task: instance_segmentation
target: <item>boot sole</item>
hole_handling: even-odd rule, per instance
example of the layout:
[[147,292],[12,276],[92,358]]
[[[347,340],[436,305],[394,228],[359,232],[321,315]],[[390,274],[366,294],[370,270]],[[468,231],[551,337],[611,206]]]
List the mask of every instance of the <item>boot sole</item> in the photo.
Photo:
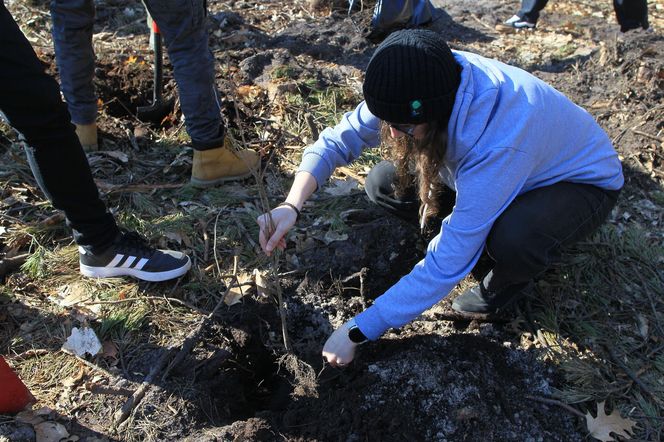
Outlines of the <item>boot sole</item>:
[[149,272],[135,269],[127,268],[97,267],[89,266],[80,263],[80,271],[83,276],[94,278],[109,278],[126,276],[130,276],[142,280],[150,282],[160,282],[170,280],[181,276],[188,272],[191,267],[191,261],[189,258],[184,266],[171,270],[159,272]]
[[218,178],[213,180],[202,180],[197,178],[191,177],[190,181],[193,186],[198,187],[206,188],[207,187],[212,187],[212,186],[230,181],[235,181],[245,179],[251,176],[253,172],[251,171],[247,173],[242,175],[238,175]]

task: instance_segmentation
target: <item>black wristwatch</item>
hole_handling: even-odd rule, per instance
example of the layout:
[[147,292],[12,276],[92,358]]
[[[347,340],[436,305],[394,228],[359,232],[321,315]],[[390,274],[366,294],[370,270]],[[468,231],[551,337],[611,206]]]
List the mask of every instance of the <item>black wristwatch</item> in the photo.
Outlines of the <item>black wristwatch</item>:
[[362,344],[368,341],[368,338],[366,337],[355,323],[354,318],[349,325],[348,333],[348,337],[350,341],[356,344]]

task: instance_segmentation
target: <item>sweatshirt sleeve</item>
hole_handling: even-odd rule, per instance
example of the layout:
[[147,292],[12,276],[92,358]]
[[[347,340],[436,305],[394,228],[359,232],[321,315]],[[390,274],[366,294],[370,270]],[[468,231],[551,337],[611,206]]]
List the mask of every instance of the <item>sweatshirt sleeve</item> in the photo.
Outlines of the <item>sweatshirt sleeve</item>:
[[510,148],[492,148],[483,152],[469,153],[457,170],[456,179],[457,198],[453,212],[443,221],[439,234],[429,243],[425,257],[407,274],[375,301],[373,305],[356,317],[356,322],[361,331],[371,340],[377,339],[390,327],[398,328],[407,323],[438,302],[450,292],[454,286],[470,272],[481,255],[488,235],[495,221],[520,192],[533,166],[529,154]]
[[328,128],[323,131],[316,142],[305,150],[298,171],[305,171],[311,173],[315,178],[319,187],[329,178],[337,167],[349,164],[358,157],[365,148],[378,146],[380,142],[380,120],[371,113],[363,100],[354,111],[346,113],[338,124],[332,128]]

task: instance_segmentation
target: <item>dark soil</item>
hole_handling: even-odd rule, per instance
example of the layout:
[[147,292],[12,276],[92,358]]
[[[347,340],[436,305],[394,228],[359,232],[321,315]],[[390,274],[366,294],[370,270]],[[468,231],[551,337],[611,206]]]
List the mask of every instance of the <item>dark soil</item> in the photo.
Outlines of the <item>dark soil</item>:
[[[363,214],[346,220],[348,239],[324,244],[308,217],[302,227],[303,243],[291,242],[287,254],[297,254],[300,266],[291,265],[284,271],[294,271],[281,279],[294,355],[313,369],[314,376],[282,359],[280,318],[273,297],[251,296],[219,315],[189,357],[151,390],[134,418],[148,417],[159,424],[159,433],[144,437],[156,440],[298,440],[345,441],[384,440],[485,441],[582,441],[588,437],[580,419],[562,408],[532,399],[551,396],[559,382],[554,366],[546,363],[537,349],[523,344],[509,317],[495,323],[453,322],[439,319],[449,310],[450,297],[403,329],[389,331],[380,341],[363,345],[355,361],[342,371],[324,365],[319,352],[333,329],[359,312],[421,259],[424,243],[415,228],[371,206],[363,195],[352,195]],[[617,25],[609,19],[590,16],[569,16],[555,7],[542,19],[543,34],[575,22],[570,34],[594,42],[594,50],[584,55],[523,58],[515,48],[493,45],[500,36],[488,28],[513,14],[519,2],[445,2],[431,27],[443,33],[455,48],[474,51],[516,64],[538,75],[590,110],[607,131],[626,161],[628,184],[624,197],[644,195],[661,184],[662,148],[643,149],[644,140],[625,128],[628,120],[642,118],[641,131],[658,134],[664,123],[642,117],[662,102],[664,43],[661,34],[638,31],[617,37]],[[375,45],[364,37],[370,10],[347,17],[341,8],[328,14],[304,14],[291,22],[279,17],[274,33],[268,33],[270,18],[249,1],[210,5],[211,44],[218,61],[234,66],[218,76],[220,89],[228,91],[239,85],[270,85],[274,68],[289,66],[289,80],[302,92],[305,80],[314,79],[320,88],[351,82],[359,92],[361,74]],[[149,56],[136,59],[98,51],[96,86],[107,118],[99,121],[107,148],[130,152],[152,168],[173,167],[163,174],[185,182],[188,168],[173,165],[180,153],[169,151],[167,155],[150,145],[156,133],[182,124],[178,106],[158,125],[141,123],[133,116],[138,106],[150,104],[152,83]],[[93,410],[83,409],[74,416],[60,416],[74,434],[103,436],[107,424]],[[128,380],[137,383],[155,362],[161,349],[156,346],[131,360]],[[264,102],[240,105],[244,123],[258,121]],[[185,404],[176,417],[162,413],[173,399]],[[171,76],[167,76],[165,96],[175,99],[178,91]],[[235,121],[231,93],[223,103],[227,120]],[[302,11],[302,4],[280,1],[282,11]],[[608,111],[618,105],[628,110],[621,118]],[[109,14],[98,15],[98,26],[106,26]],[[145,45],[146,35],[135,35],[135,45]],[[112,183],[118,176],[108,173],[100,178]],[[127,142],[127,131],[137,139],[137,146]]]

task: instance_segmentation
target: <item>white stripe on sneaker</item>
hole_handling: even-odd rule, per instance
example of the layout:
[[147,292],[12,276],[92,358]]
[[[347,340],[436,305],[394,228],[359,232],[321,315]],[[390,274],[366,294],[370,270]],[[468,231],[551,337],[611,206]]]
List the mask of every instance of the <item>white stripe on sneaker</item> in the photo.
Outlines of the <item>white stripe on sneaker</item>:
[[142,258],[133,268],[137,270],[142,270],[142,269],[149,260],[148,258]]
[[122,254],[116,254],[116,255],[113,260],[106,265],[106,267],[115,267],[124,257],[124,255]]
[[127,259],[120,267],[125,268],[131,268],[131,264],[138,258],[130,255]]

